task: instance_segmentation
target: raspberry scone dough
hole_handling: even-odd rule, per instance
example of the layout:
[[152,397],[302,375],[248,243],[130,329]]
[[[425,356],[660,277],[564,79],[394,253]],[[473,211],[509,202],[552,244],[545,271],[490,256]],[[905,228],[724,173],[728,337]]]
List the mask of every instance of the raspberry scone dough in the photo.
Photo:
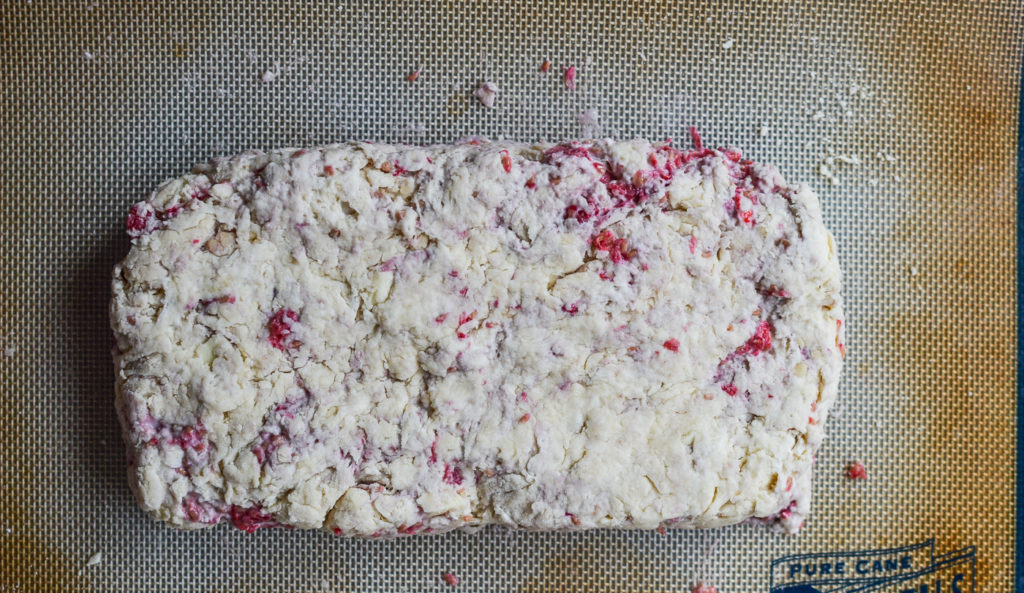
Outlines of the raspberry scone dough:
[[421,147],[361,143],[243,155],[215,161],[164,185],[128,214],[132,250],[114,272],[111,318],[116,337],[117,405],[129,450],[130,482],[144,510],[178,527],[197,528],[226,519],[245,531],[280,524],[366,537],[421,533],[493,524],[532,529],[715,527],[754,519],[797,531],[808,512],[813,459],[837,388],[843,347],[839,266],[814,193],[731,151],[703,148],[689,150],[641,141],[590,141],[559,144],[478,143]]

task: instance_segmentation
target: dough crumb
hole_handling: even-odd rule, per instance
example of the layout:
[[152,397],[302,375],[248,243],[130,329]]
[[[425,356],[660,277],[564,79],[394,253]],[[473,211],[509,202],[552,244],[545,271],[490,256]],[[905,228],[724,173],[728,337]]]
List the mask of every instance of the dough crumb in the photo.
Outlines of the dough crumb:
[[3,353],[5,357],[12,358],[14,357],[17,351],[17,346],[12,344],[7,344],[3,349]]
[[265,84],[273,82],[280,74],[280,70],[279,66],[275,62],[273,68],[269,68],[264,71],[260,78],[261,82],[265,83]]
[[570,66],[565,69],[564,78],[564,84],[568,90],[575,90],[576,85],[575,82],[577,71],[576,66]]
[[762,137],[767,136],[769,133],[769,129],[767,125],[763,124],[759,127],[758,131],[758,135]]
[[602,129],[599,122],[599,113],[592,108],[585,111],[577,116],[581,129],[581,137],[586,138],[596,138],[602,135]]
[[484,82],[481,86],[474,91],[474,94],[483,105],[488,108],[493,108],[497,94],[501,91],[493,82]]
[[722,48],[726,50],[731,49],[735,44],[735,40],[731,38],[727,40],[722,44]]

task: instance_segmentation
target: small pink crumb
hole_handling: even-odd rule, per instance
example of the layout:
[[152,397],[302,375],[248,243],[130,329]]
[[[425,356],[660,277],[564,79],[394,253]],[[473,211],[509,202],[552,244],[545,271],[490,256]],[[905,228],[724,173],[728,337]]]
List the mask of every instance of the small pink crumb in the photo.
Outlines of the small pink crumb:
[[545,59],[540,67],[540,72],[545,73],[549,71],[551,65],[549,60]]
[[734,396],[738,393],[738,389],[736,385],[732,384],[728,384],[723,386],[722,385],[722,390],[730,396]]
[[680,343],[676,338],[672,338],[667,340],[662,345],[667,349],[673,352],[678,352],[679,350]]
[[846,475],[849,480],[867,480],[867,471],[865,466],[860,460],[849,464],[846,469]]
[[695,254],[696,248],[698,241],[696,237],[695,236],[691,236],[689,240],[689,249],[691,253],[691,254]]
[[525,413],[519,418],[518,422],[521,423],[525,423],[529,421],[531,417],[530,413]]
[[474,91],[474,94],[483,105],[488,108],[493,108],[496,97],[500,90],[493,82],[484,82],[481,86]]
[[664,525],[659,525],[659,527],[655,530],[661,535],[666,535],[667,531]]
[[421,72],[421,68],[420,70],[419,68],[408,74],[406,78],[410,82],[415,82],[418,78]]
[[713,586],[702,583],[698,583],[692,590],[692,593],[718,593],[717,589]]
[[501,162],[503,167],[506,173],[510,173],[512,169],[512,160],[507,150],[503,150],[500,152]]
[[565,69],[564,78],[564,82],[567,89],[571,90],[575,90],[575,82],[577,71],[576,66],[570,66]]
[[459,581],[458,577],[454,574],[450,572],[447,572],[442,575],[444,580],[449,586],[454,587],[458,585]]

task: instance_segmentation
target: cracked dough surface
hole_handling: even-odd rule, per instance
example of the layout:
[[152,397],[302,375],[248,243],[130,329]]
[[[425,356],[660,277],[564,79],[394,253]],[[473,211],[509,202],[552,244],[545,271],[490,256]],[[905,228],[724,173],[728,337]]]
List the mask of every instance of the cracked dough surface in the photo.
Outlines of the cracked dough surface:
[[559,144],[475,143],[422,147],[362,143],[242,155],[214,161],[163,185],[128,214],[131,253],[114,270],[111,322],[116,336],[116,402],[128,447],[130,482],[144,510],[178,527],[196,528],[226,520],[243,529],[287,525],[361,536],[389,536],[500,524],[532,529],[711,527],[754,519],[796,531],[808,513],[812,462],[837,388],[843,345],[839,266],[815,196],[807,187],[788,185],[774,169],[743,160],[735,151],[604,140]]

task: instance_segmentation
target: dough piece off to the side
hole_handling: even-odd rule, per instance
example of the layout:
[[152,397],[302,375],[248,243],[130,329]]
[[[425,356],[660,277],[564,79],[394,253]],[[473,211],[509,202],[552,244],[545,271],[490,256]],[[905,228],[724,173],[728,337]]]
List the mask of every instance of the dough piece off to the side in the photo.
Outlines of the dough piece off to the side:
[[130,483],[143,509],[177,527],[196,528],[227,520],[243,530],[285,525],[357,536],[427,533],[494,524],[530,529],[713,527],[751,520],[797,531],[809,511],[813,460],[837,389],[843,350],[840,269],[814,193],[731,151],[702,148],[689,150],[641,141],[589,141],[558,144],[479,143],[421,147],[358,143],[303,150],[250,152],[197,167],[193,173],[166,183],[128,213],[131,253],[114,269],[111,319],[116,339],[116,403],[128,447]]

